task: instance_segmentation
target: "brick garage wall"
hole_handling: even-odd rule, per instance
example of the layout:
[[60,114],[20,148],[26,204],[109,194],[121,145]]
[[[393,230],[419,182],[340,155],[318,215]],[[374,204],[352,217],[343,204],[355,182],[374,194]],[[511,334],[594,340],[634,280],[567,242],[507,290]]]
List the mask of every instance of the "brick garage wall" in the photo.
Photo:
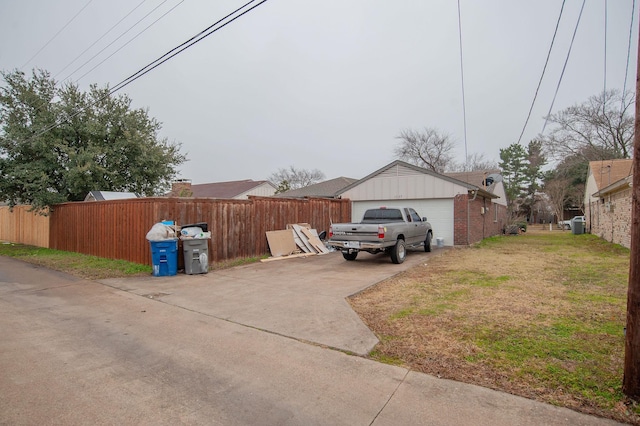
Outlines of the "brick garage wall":
[[454,245],[468,245],[468,229],[467,225],[468,221],[467,213],[469,208],[468,203],[468,194],[459,194],[454,197]]
[[487,237],[502,234],[506,223],[506,219],[507,215],[506,206],[499,205],[491,202],[491,200],[480,197],[474,199],[466,194],[459,194],[454,199],[454,245],[468,245],[476,243]]
[[[590,227],[590,232],[610,242],[630,248],[631,236],[632,195],[631,187],[625,190],[606,196],[603,203],[602,201],[591,203],[586,212],[587,220]],[[607,207],[607,203],[610,203],[610,207]]]

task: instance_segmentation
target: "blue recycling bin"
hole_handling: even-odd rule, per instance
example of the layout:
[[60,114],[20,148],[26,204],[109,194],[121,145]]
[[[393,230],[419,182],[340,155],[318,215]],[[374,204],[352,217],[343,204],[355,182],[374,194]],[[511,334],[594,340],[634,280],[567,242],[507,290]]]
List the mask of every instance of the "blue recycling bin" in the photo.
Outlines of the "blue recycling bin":
[[158,241],[150,241],[150,244],[152,256],[152,262],[153,276],[172,276],[177,274],[178,239]]

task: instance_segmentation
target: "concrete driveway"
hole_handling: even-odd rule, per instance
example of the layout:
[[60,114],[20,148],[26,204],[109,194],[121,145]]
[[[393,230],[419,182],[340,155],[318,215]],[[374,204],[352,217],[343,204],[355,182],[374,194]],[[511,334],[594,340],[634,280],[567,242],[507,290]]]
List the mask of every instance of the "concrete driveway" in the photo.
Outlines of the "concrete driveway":
[[[323,345],[363,352],[376,340],[348,310],[343,297],[416,263],[437,261],[439,253],[411,253],[404,265],[393,265],[384,257],[363,257],[362,262],[344,262],[338,254],[252,265],[203,275],[121,280],[87,281],[0,256],[0,424],[21,425],[363,425],[588,425],[615,424],[609,421],[484,388],[441,379],[334,350]],[[327,327],[342,337],[332,337]]]
[[169,277],[149,277],[145,279],[112,279],[99,281],[106,285],[201,314],[303,341],[364,355],[371,351],[378,342],[377,338],[362,322],[346,301],[347,297],[411,267],[419,263],[428,263],[430,259],[447,249],[434,250],[431,254],[420,251],[410,251],[404,263],[399,265],[393,264],[388,255],[361,253],[356,261],[345,261],[339,251],[324,255],[265,262],[198,275],[180,275]]

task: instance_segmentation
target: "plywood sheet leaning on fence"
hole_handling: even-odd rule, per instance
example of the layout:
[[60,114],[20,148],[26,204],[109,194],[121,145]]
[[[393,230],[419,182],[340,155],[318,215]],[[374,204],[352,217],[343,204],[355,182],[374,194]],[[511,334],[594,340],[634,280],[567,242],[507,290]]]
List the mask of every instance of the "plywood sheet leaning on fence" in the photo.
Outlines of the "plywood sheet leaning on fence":
[[275,231],[270,231],[266,232],[269,248],[273,257],[286,256],[296,253],[297,249],[292,230],[279,230]]

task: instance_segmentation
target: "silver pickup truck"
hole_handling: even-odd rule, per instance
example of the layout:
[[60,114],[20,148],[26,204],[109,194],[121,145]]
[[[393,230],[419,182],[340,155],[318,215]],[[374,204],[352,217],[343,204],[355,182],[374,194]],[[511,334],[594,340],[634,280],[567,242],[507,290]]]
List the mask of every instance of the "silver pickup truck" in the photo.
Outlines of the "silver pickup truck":
[[426,217],[421,218],[414,209],[406,207],[399,208],[395,207],[381,207],[374,209],[370,209],[366,211],[360,223],[346,223],[332,224],[329,231],[329,239],[326,244],[340,250],[346,260],[353,261],[361,250],[373,254],[383,252],[389,253],[393,263],[400,264],[405,260],[407,247],[416,247],[423,246],[426,252],[431,252],[432,228]]

